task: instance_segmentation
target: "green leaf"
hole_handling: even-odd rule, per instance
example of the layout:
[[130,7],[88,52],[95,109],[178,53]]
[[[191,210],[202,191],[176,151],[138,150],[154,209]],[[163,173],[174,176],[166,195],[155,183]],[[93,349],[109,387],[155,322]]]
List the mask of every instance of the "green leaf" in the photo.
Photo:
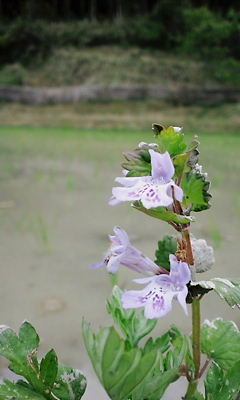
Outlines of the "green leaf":
[[174,326],[173,325],[169,331],[169,334],[171,338],[171,351],[169,351],[165,360],[165,369],[167,370],[173,368],[177,368],[179,369],[181,365],[186,363],[185,362],[186,358],[191,359],[192,359],[191,349],[191,345],[189,339],[189,337],[183,334],[177,327]]
[[240,387],[240,378],[239,380],[240,372],[240,362],[238,362],[228,371],[223,371],[217,364],[213,364],[208,371],[207,378],[206,376],[205,384],[206,400],[237,400],[239,395]]
[[66,380],[62,382],[59,374],[57,356],[54,350],[50,350],[42,360],[39,367],[39,363],[37,357],[37,351],[39,344],[39,338],[33,326],[29,322],[24,322],[20,328],[18,337],[11,328],[4,326],[0,326],[0,354],[7,358],[11,363],[9,368],[16,373],[24,377],[26,381],[21,380],[16,383],[5,381],[3,385],[0,385],[0,399],[19,400],[27,399],[32,400],[48,400],[54,396],[51,395],[53,387],[55,391],[61,393],[62,397],[59,397],[59,400],[79,400],[84,392],[86,384],[82,379],[86,379],[81,375],[81,382],[80,379],[80,373],[76,374],[72,368],[68,377],[65,373]]
[[102,327],[97,335],[93,333],[91,329],[90,324],[83,320],[83,336],[86,349],[90,358],[95,371],[98,377],[101,382],[103,381],[102,374],[102,359],[104,347],[105,345],[112,328],[109,327],[103,328]]
[[162,373],[163,374],[158,374],[152,377],[145,385],[142,399],[146,399],[157,400],[161,399],[169,385],[174,382],[179,378],[179,371],[178,367],[173,369],[169,370]]
[[205,398],[201,393],[197,392],[196,394],[195,392],[195,395],[194,395],[188,399],[191,400],[205,400]]
[[24,321],[19,330],[19,339],[22,344],[24,344],[24,348],[26,349],[27,353],[30,353],[37,350],[39,346],[39,337],[35,329],[28,321]]
[[237,327],[234,322],[228,321],[222,321],[220,318],[210,322],[207,319],[204,323],[202,327],[201,344],[202,348],[202,352],[206,354],[208,358],[214,360],[218,365],[220,367],[224,369],[228,369],[232,368],[235,363],[240,360],[240,333]]
[[55,396],[62,400],[80,400],[82,397],[86,389],[86,378],[82,374],[80,370],[65,366],[59,365],[57,378],[54,387],[53,392]]
[[155,340],[154,340],[151,338],[148,339],[143,349],[143,351],[144,353],[149,352],[153,350],[160,350],[161,354],[163,354],[167,352],[171,347],[172,342],[171,341],[171,337],[168,331],[165,334]]
[[58,370],[58,361],[57,356],[54,350],[52,348],[41,361],[40,368],[40,378],[46,387],[47,388],[52,388],[56,378]]
[[12,382],[8,380],[4,380],[3,384],[0,385],[0,400],[46,400],[46,397],[27,388],[21,385],[13,383]]
[[22,375],[28,379],[30,379],[35,375],[34,368],[36,368],[36,356],[35,358],[36,349],[33,345],[32,337],[30,334],[30,341],[29,345],[25,338],[23,341],[23,332],[27,330],[33,332],[25,322],[24,322],[22,327],[23,329],[20,328],[21,336],[21,340],[11,328],[3,326],[0,332],[0,354],[6,358],[11,362],[10,369],[17,374]]
[[190,285],[194,287],[196,285],[209,290],[212,290],[219,295],[220,298],[225,300],[233,309],[235,306],[240,307],[240,281],[235,279],[213,278],[212,280],[206,281],[192,282]]
[[[185,364],[185,359],[189,357],[188,353],[190,346],[189,338],[181,333],[174,325],[169,331],[159,338],[154,341],[150,338],[142,351],[150,351],[155,352],[159,351],[163,355],[160,359],[160,369],[158,366],[158,370],[154,370],[152,376],[145,381],[139,400],[144,399],[159,400],[163,395],[168,386],[179,378],[180,374],[180,369],[183,364]],[[132,400],[135,400],[134,396]]]
[[[158,340],[154,342],[149,341],[143,349],[135,347],[129,348],[128,341],[123,341],[118,334],[114,327],[101,329],[98,334],[93,334],[88,324],[84,321],[83,326],[84,341],[95,370],[109,396],[113,400],[124,400],[129,399],[133,400],[152,399],[148,390],[159,399],[161,393],[163,394],[169,384],[178,378],[180,368],[186,356],[188,346],[185,338],[176,328],[172,328],[171,332],[164,336],[162,342]],[[166,364],[169,364],[171,371],[164,371],[163,351],[166,352],[164,357],[169,356]],[[173,353],[173,357],[169,355]],[[151,382],[155,382],[154,386]]]
[[212,364],[208,371],[204,384],[205,384],[205,388],[206,400],[216,400],[216,397],[219,393],[222,387],[224,379],[224,372],[218,365],[214,364]]
[[178,243],[175,237],[169,236],[164,236],[163,240],[159,241],[158,242],[158,248],[155,253],[156,258],[155,263],[160,266],[168,270],[169,272],[170,268],[169,255],[171,254],[175,254],[178,249]]
[[190,167],[188,166],[188,162],[190,158],[190,153],[188,152],[186,153],[177,155],[174,159],[173,161],[175,169],[175,174],[177,177],[181,177],[185,172],[190,172]]
[[237,400],[239,395],[240,389],[240,378],[239,380],[240,374],[240,362],[237,362],[231,370],[225,372],[224,381],[222,381],[223,384],[220,393],[217,395],[219,400]]
[[126,351],[124,341],[119,336],[114,327],[106,328],[102,328],[98,334],[93,334],[88,323],[83,322],[83,333],[85,345],[95,370],[105,389],[111,398],[120,400],[119,393],[123,384],[126,388],[125,381],[127,376],[138,364],[141,358],[141,350],[134,348]]
[[137,345],[139,341],[153,330],[157,323],[156,319],[151,320],[144,317],[144,312],[137,310],[127,310],[122,308],[122,304],[121,299],[123,292],[116,286],[114,286],[111,299],[108,301],[107,308],[112,317],[115,322],[120,328],[128,341],[130,346],[133,347]]
[[123,164],[122,162],[122,167],[128,171],[129,171],[127,175],[129,177],[142,176],[150,176],[151,174],[151,162],[150,155],[148,150],[136,149],[135,151],[131,152],[127,152],[123,153],[124,156],[126,160]]
[[168,210],[164,207],[160,207],[151,209],[148,209],[144,208],[140,201],[135,201],[132,206],[138,210],[146,214],[155,218],[160,219],[167,222],[173,222],[179,224],[187,225],[194,221],[194,218],[189,216],[185,216],[176,214],[173,212]]
[[182,182],[182,186],[185,196],[183,202],[183,207],[191,207],[192,211],[198,212],[210,208],[209,202],[211,198],[211,196],[208,192],[211,183],[207,181],[205,175],[197,172],[191,172],[184,175]]
[[155,131],[160,150],[162,152],[168,151],[171,157],[174,157],[185,152],[187,148],[185,141],[184,135],[180,133],[175,132],[174,128],[170,126],[170,127],[166,129],[162,127],[161,131],[160,129],[159,131],[159,125],[157,124],[153,124],[152,126],[154,131]]
[[127,395],[131,393],[132,400],[142,400],[145,396],[145,392],[147,383],[151,380],[155,370],[159,369],[160,353],[155,351],[148,353],[143,355],[141,359],[135,369],[128,375],[120,392],[119,400],[124,400],[130,396]]

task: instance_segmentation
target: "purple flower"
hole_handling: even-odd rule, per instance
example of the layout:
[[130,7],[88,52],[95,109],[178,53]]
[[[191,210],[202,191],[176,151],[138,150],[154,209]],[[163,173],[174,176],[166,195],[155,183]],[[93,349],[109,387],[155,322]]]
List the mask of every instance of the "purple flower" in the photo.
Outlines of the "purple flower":
[[183,192],[181,188],[175,184],[172,178],[174,174],[174,167],[172,161],[168,152],[161,154],[153,150],[149,150],[151,157],[151,165],[152,171],[151,176],[133,177],[118,177],[114,180],[125,187],[115,187],[111,190],[113,196],[110,201],[110,205],[114,205],[124,201],[132,201],[140,200],[145,208],[149,209],[162,206],[167,207],[173,203],[173,192],[174,190],[174,195],[177,200],[182,201],[183,196]]
[[163,273],[168,273],[165,269],[158,266],[152,260],[147,257],[140,251],[131,245],[127,234],[124,230],[119,227],[115,227],[114,230],[115,235],[109,236],[111,241],[111,245],[104,258],[102,262],[91,266],[94,268],[99,268],[106,265],[108,271],[113,274],[117,273],[121,264],[133,270],[146,275],[151,275]]
[[186,297],[188,292],[187,284],[191,279],[191,274],[187,263],[176,260],[178,259],[173,255],[169,256],[171,266],[170,275],[165,274],[159,275],[153,277],[134,280],[135,282],[143,284],[144,282],[149,284],[142,290],[133,290],[125,292],[122,297],[123,308],[127,309],[144,307],[145,309],[144,313],[146,318],[151,319],[162,317],[171,311],[172,307],[172,299],[178,300],[184,311],[187,315]]

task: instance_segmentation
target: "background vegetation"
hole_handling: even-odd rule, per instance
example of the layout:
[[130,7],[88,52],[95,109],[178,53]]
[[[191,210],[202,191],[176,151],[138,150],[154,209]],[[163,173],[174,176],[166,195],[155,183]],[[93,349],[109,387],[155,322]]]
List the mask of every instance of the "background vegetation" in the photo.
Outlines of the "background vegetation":
[[[93,62],[100,57],[96,53],[97,49],[101,55],[101,46],[110,47],[110,52],[103,55],[110,54],[112,46],[120,46],[120,58],[125,57],[135,48],[141,49],[151,54],[149,65],[156,63],[162,64],[163,57],[159,56],[159,51],[173,55],[177,62],[183,58],[187,68],[190,58],[200,64],[204,64],[209,78],[217,82],[232,86],[239,85],[240,61],[240,13],[237,1],[226,1],[162,0],[142,1],[110,0],[103,2],[96,0],[87,1],[67,0],[46,0],[39,2],[32,0],[16,0],[12,2],[2,0],[0,4],[1,21],[0,26],[0,62],[2,66],[0,73],[0,82],[7,84],[33,84],[37,80],[48,86],[48,80],[27,76],[32,73],[38,74],[39,70],[51,68],[54,59],[56,67],[63,65],[61,76],[54,84],[76,84],[86,80],[88,76],[81,69],[87,69],[89,74],[89,58],[91,58],[93,67],[98,70],[99,66]],[[131,61],[131,55],[126,64],[135,67],[140,61],[137,53]],[[90,52],[88,56],[83,57],[78,53],[87,48]],[[64,80],[64,70],[69,70],[72,79],[68,77]],[[153,74],[159,75],[159,71],[153,66]],[[54,74],[50,74],[50,79],[54,78]],[[72,61],[70,69],[68,60]],[[141,74],[146,73],[142,67]],[[127,80],[132,80],[130,75]],[[121,69],[127,69],[125,65]]]

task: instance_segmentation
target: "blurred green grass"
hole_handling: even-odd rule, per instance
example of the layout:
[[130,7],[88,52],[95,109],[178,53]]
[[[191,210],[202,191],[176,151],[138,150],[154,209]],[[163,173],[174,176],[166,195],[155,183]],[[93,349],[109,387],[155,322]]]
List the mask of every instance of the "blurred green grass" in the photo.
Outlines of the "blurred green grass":
[[183,126],[185,130],[195,134],[220,134],[227,135],[232,133],[239,134],[240,120],[240,104],[236,103],[232,104],[224,104],[208,106],[194,105],[188,106],[176,105],[157,100],[147,100],[143,101],[125,101],[91,102],[74,104],[52,105],[32,105],[0,103],[0,124],[8,126],[37,127],[42,127],[46,128],[57,127],[57,135],[65,135],[66,128],[74,128],[84,130],[91,130],[104,131],[108,130],[137,131],[145,132],[151,137],[151,123],[158,123],[168,125]]
[[[29,175],[29,187],[34,188],[34,185],[50,185],[58,190],[59,180],[63,178],[66,191],[75,196],[78,192],[80,178],[88,191],[94,191],[102,198],[107,193],[114,178],[121,171],[122,152],[135,148],[140,141],[154,142],[154,138],[151,129],[151,122],[178,125],[185,125],[185,135],[189,143],[197,133],[201,143],[200,147],[201,153],[200,161],[212,181],[213,209],[206,220],[203,214],[204,223],[199,228],[201,234],[209,238],[217,248],[224,246],[225,239],[231,236],[225,226],[238,225],[239,217],[239,196],[238,192],[240,163],[239,152],[240,145],[239,124],[239,104],[226,104],[216,107],[174,107],[168,104],[150,101],[143,102],[86,103],[73,106],[41,106],[32,107],[24,105],[2,105],[0,112],[3,116],[2,120],[6,125],[0,127],[0,180],[6,181]],[[41,242],[46,242],[44,232]],[[91,117],[91,124],[87,123]]]

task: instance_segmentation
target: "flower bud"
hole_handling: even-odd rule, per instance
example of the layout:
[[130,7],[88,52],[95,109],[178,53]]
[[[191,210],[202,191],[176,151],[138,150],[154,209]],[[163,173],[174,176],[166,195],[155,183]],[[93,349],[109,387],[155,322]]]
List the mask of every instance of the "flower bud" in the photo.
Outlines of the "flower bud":
[[143,149],[149,148],[148,147],[148,143],[142,141],[142,143],[141,141],[138,145],[138,148]]
[[197,239],[193,237],[191,237],[191,241],[194,258],[194,264],[195,270],[197,273],[201,273],[210,270],[213,264],[215,263],[214,252],[212,247],[207,245],[207,242],[203,239]]
[[173,127],[174,131],[177,133],[181,133],[183,129],[183,127]]
[[156,143],[149,143],[148,147],[149,145],[149,148],[153,149],[153,150],[158,148],[160,146]]

